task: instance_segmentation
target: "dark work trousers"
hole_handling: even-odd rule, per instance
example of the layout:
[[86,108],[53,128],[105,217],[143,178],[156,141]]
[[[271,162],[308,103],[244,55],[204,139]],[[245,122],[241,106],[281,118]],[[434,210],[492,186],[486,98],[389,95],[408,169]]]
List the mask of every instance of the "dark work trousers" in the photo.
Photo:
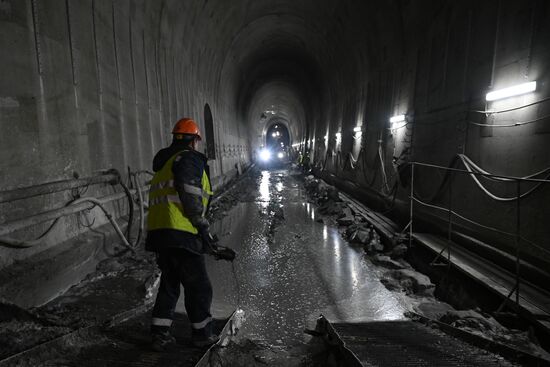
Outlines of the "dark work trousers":
[[181,249],[176,249],[158,252],[157,263],[161,271],[161,279],[155,304],[152,314],[152,332],[168,330],[172,323],[175,309],[180,293],[180,284],[184,286],[185,308],[194,334],[210,335],[210,327],[211,315],[210,310],[212,298],[212,287],[206,269],[204,255],[200,255]]

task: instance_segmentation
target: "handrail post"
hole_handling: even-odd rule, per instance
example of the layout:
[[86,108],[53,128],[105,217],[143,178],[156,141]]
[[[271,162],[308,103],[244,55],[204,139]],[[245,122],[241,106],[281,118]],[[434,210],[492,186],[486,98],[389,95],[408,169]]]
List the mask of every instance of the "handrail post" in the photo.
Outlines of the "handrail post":
[[413,161],[411,164],[411,173],[410,194],[410,216],[409,237],[409,248],[413,247],[412,246],[413,236],[413,214],[414,192],[414,172],[415,164]]
[[448,239],[447,250],[448,256],[447,254],[448,269],[450,268],[451,264],[451,253],[452,231],[452,215],[453,211],[452,206],[452,201],[453,189],[452,191],[453,183],[453,175],[451,171],[449,179],[449,197],[448,224]]
[[518,179],[516,187],[517,191],[516,195],[516,234],[515,238],[516,254],[516,304],[519,308],[520,284],[520,210],[521,188],[520,186],[522,181]]

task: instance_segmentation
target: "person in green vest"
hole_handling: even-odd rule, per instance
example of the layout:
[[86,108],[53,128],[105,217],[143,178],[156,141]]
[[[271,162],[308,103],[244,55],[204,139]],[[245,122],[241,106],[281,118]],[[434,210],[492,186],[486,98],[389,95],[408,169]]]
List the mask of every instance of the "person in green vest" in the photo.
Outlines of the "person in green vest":
[[212,193],[206,156],[198,151],[198,145],[202,138],[197,124],[191,118],[182,118],[175,125],[172,132],[173,140],[170,146],[159,151],[155,156],[153,162],[154,176],[152,180],[149,196],[148,231],[146,242],[146,250],[155,252],[157,256],[157,263],[161,271],[161,278],[158,292],[152,314],[151,330],[152,338],[152,348],[157,351],[165,351],[176,342],[170,331],[175,309],[180,293],[180,283],[184,287],[185,307],[192,327],[192,344],[200,348],[216,343],[219,338],[212,333],[212,318],[210,310],[212,298],[212,288],[205,265],[204,253],[208,253],[209,239],[214,239],[209,230],[209,224],[205,216]]

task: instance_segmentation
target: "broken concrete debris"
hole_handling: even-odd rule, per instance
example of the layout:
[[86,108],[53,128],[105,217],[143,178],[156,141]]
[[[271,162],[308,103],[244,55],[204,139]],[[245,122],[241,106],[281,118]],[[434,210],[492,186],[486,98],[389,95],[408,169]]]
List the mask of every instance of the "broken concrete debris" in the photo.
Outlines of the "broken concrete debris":
[[404,258],[408,250],[408,247],[404,244],[400,244],[398,245],[392,249],[389,256],[393,259],[400,259]]
[[[352,245],[361,245],[367,253],[372,255],[384,252],[385,248],[382,243],[379,235],[370,224],[366,222],[366,219],[354,211],[344,202],[340,199],[338,190],[332,186],[325,183],[310,175],[304,178],[304,185],[311,199],[318,205],[317,212],[325,217],[323,223],[335,222],[342,227],[346,227],[343,233],[344,238]],[[397,252],[391,256],[395,259],[404,257],[404,253],[400,254]]]
[[540,347],[539,343],[529,329],[525,331],[506,328],[490,315],[478,309],[472,310],[448,310],[448,311],[438,319],[442,322],[469,332],[513,347],[548,360],[550,360],[550,354]]
[[346,207],[342,209],[342,211],[337,220],[338,224],[345,226],[349,226],[355,222],[355,217],[354,217],[350,208]]
[[397,281],[397,283],[393,283],[392,286],[398,284],[402,291],[409,295],[414,294],[426,296],[432,296],[435,290],[435,286],[426,275],[422,274],[411,269],[398,269],[389,271],[383,279],[392,279],[392,281]]

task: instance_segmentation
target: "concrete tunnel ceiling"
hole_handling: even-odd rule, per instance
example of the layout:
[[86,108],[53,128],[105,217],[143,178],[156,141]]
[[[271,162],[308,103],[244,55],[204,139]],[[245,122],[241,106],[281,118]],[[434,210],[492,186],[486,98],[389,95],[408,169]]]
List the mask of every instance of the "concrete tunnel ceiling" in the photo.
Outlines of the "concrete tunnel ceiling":
[[[243,1],[230,3],[210,0],[203,3],[167,1],[162,20],[163,37],[174,37],[173,47],[184,55],[192,52],[191,62],[200,64],[206,59],[210,70],[204,74],[209,78],[220,76],[218,80],[205,81],[205,85],[215,85],[218,96],[234,110],[236,118],[246,124],[238,129],[240,133],[248,133],[249,142],[256,148],[262,143],[259,137],[267,128],[258,122],[262,111],[274,111],[287,122],[292,138],[300,137],[307,133],[307,126],[312,129],[322,115],[327,116],[332,112],[323,107],[323,102],[332,99],[338,88],[354,87],[350,75],[358,75],[367,63],[365,56],[374,45],[376,37],[369,36],[374,25],[369,25],[368,17],[387,12],[388,18],[394,9],[391,5],[377,4],[377,12],[369,12],[370,4],[345,3],[334,1],[277,1],[273,2]],[[373,19],[373,23],[382,26],[386,23]]]

